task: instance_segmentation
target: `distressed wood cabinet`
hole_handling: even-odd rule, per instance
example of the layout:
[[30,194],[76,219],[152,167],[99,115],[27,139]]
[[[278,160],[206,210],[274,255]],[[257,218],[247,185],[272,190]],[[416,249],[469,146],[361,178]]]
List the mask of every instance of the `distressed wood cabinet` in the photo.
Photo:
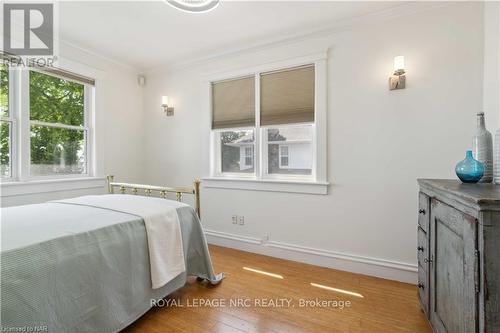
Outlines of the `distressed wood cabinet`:
[[488,184],[466,184],[453,180],[441,180],[419,179],[418,242],[417,247],[418,269],[418,294],[421,306],[436,333],[448,333],[500,332],[500,185]]

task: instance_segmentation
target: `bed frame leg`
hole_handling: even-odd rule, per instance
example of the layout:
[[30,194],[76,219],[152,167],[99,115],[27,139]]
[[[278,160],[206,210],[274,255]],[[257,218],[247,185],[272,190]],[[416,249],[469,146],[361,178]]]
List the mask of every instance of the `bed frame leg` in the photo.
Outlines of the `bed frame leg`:
[[194,183],[194,187],[195,203],[195,207],[198,217],[201,218],[200,199],[200,180],[195,180]]
[[114,175],[109,175],[107,176],[106,177],[107,181],[108,191],[109,194],[113,194],[114,193],[113,186],[111,184],[114,180]]

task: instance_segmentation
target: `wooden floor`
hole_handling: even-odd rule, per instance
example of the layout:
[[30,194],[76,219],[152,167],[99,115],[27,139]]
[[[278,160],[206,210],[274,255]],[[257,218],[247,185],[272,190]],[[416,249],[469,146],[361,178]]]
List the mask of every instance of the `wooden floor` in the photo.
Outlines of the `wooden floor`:
[[[187,285],[165,299],[185,307],[173,306],[155,307],[123,332],[129,333],[148,332],[154,333],[173,332],[281,332],[285,333],[300,332],[432,332],[418,306],[416,286],[412,285],[283,260],[215,246],[209,246],[216,272],[226,272],[226,278],[221,284],[215,287],[190,279]],[[300,307],[301,300],[316,300],[332,301],[328,307]],[[243,267],[280,275],[282,278],[262,274],[244,269]],[[231,298],[234,302],[240,300],[250,307],[230,305]],[[212,306],[194,307],[195,302],[210,302]],[[351,302],[351,306],[341,309],[338,301]],[[337,289],[338,291],[314,286],[310,283]],[[261,305],[268,301],[268,307],[256,306],[259,301]],[[225,302],[225,306],[216,307],[217,303]],[[283,299],[290,301],[290,307]]]

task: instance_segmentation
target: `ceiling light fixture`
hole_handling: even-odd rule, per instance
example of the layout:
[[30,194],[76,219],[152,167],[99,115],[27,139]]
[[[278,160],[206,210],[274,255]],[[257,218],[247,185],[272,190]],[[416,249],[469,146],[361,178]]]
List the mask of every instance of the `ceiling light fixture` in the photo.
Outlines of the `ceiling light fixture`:
[[164,0],[167,4],[179,10],[190,13],[202,13],[210,11],[216,8],[219,4],[219,0]]

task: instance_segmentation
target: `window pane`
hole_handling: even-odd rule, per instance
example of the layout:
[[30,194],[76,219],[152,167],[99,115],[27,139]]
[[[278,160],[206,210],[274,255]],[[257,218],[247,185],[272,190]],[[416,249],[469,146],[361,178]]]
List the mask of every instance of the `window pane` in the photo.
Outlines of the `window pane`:
[[9,81],[8,68],[6,65],[2,64],[0,66],[0,117],[8,117],[9,115]]
[[31,176],[39,176],[65,174],[81,174],[86,173],[85,130],[64,129],[33,125],[31,128]]
[[30,71],[30,119],[39,121],[79,126],[84,126],[84,85],[34,71]]
[[0,127],[0,173],[1,177],[11,177],[11,167],[10,152],[11,142],[10,133],[11,135],[10,127],[10,123],[6,122],[1,122]]
[[[254,173],[254,130],[242,130],[240,131],[228,131],[220,132],[221,152],[221,172],[242,173]],[[251,155],[247,156],[247,151]],[[251,150],[247,150],[247,148],[251,148]]]
[[288,174],[311,175],[312,171],[313,153],[313,129],[311,125],[276,128],[267,129],[268,149],[268,174]]

